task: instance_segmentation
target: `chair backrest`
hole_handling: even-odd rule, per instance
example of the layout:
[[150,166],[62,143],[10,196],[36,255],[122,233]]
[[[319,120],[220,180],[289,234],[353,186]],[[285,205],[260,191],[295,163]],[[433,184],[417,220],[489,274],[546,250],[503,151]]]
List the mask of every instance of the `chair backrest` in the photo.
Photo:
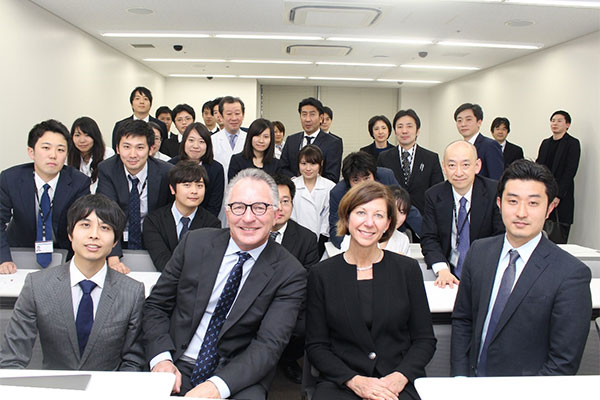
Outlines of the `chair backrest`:
[[157,272],[157,271],[149,254],[146,250],[137,250],[123,249],[123,256],[120,261],[132,270],[130,271],[151,272]]
[[[34,248],[29,248],[15,247],[10,249],[12,259],[19,269],[43,269],[37,262],[36,255]],[[51,261],[48,267],[51,267],[61,265],[66,262],[68,251],[64,249],[54,249]]]

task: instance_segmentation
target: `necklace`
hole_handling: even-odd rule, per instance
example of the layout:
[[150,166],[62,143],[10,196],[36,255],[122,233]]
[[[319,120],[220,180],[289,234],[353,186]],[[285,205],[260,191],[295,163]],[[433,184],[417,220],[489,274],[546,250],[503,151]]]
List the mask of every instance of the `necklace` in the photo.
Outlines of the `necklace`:
[[366,271],[372,269],[373,267],[371,264],[370,266],[364,267],[356,267],[356,270],[359,271]]

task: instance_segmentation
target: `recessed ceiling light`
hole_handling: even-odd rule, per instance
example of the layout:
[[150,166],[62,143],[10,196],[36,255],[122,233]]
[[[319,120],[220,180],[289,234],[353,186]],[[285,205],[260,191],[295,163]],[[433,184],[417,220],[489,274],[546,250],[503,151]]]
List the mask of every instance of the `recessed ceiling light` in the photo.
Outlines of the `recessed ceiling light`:
[[363,63],[341,62],[315,62],[315,64],[320,65],[346,66],[354,66],[375,67],[396,67],[396,65],[394,64],[376,63]]
[[394,82],[415,83],[436,84],[441,83],[441,81],[433,80],[421,80],[401,79],[377,79],[378,82]]
[[325,40],[332,41],[359,42],[381,43],[394,44],[420,45],[430,44],[434,43],[430,40],[422,39],[408,39],[392,38],[388,39],[376,38],[344,37],[329,37]]
[[516,19],[511,20],[507,21],[505,23],[506,26],[513,27],[517,28],[530,26],[534,24],[534,22],[532,21]]
[[175,33],[153,32],[106,32],[101,34],[101,36],[107,37],[130,38],[134,38],[138,37],[142,38],[207,38],[211,36],[207,34],[193,33]]
[[467,47],[472,47],[495,48],[513,49],[532,50],[536,50],[541,48],[543,46],[531,45],[508,44],[496,43],[472,42],[445,41],[441,41],[437,44],[446,46]]
[[314,63],[310,61],[304,61],[282,60],[239,60],[235,59],[237,60],[230,60],[230,62],[235,63],[248,63],[269,64],[288,64],[305,65],[309,65]]
[[222,63],[227,61],[223,59],[187,59],[171,58],[146,58],[142,60],[144,61],[151,62],[194,62],[215,63]]
[[188,78],[203,77],[224,78],[235,78],[238,76],[234,75],[227,75],[207,74],[170,74],[169,77]]
[[132,14],[139,15],[149,15],[154,13],[154,10],[145,8],[130,8],[126,11]]
[[459,66],[454,66],[432,65],[421,65],[407,64],[403,64],[399,66],[404,68],[425,69],[429,69],[452,70],[478,70],[481,69],[477,67]]
[[240,75],[239,78],[263,79],[298,79],[302,80],[307,78],[300,76],[268,76],[248,75]]
[[214,35],[215,38],[234,39],[244,39],[267,40],[293,40],[306,41],[323,40],[323,37],[315,36],[304,36],[282,35],[268,35],[246,34],[218,34]]
[[361,78],[341,77],[308,77],[308,79],[313,80],[329,80],[350,81],[374,81],[374,79],[370,78]]

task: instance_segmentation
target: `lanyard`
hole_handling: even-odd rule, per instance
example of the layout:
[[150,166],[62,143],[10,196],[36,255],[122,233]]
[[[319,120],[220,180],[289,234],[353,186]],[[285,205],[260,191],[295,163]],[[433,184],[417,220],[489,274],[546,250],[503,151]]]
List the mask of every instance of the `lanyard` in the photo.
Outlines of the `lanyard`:
[[470,207],[464,220],[462,224],[459,229],[458,222],[458,220],[456,208],[456,204],[453,200],[453,210],[454,222],[457,230],[456,239],[456,244],[455,248],[458,248],[459,239],[462,232],[467,222],[471,211],[471,207]]
[[[146,188],[147,180],[148,179],[146,175],[146,178],[144,182],[140,191],[139,192],[139,196],[141,197],[144,190]],[[133,178],[135,176],[129,175]],[[133,185],[132,183],[132,187],[133,189]],[[129,181],[131,182],[130,179]]]
[[51,214],[52,214],[53,204],[54,199],[52,199],[50,206],[50,210],[48,214],[46,215],[43,213],[40,200],[39,198],[39,194],[37,188],[35,193],[38,206],[38,211],[42,221],[42,237],[43,241],[46,241],[46,223]]

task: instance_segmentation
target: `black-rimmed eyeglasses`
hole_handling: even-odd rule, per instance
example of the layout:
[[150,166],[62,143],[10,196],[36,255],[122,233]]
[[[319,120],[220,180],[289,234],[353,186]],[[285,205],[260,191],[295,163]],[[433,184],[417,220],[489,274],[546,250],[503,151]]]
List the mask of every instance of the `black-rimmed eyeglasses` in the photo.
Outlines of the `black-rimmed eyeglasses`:
[[246,213],[248,206],[256,216],[261,216],[265,214],[267,210],[272,204],[267,203],[263,202],[256,202],[251,204],[247,204],[242,202],[234,202],[227,204],[227,205],[235,216],[240,216]]

